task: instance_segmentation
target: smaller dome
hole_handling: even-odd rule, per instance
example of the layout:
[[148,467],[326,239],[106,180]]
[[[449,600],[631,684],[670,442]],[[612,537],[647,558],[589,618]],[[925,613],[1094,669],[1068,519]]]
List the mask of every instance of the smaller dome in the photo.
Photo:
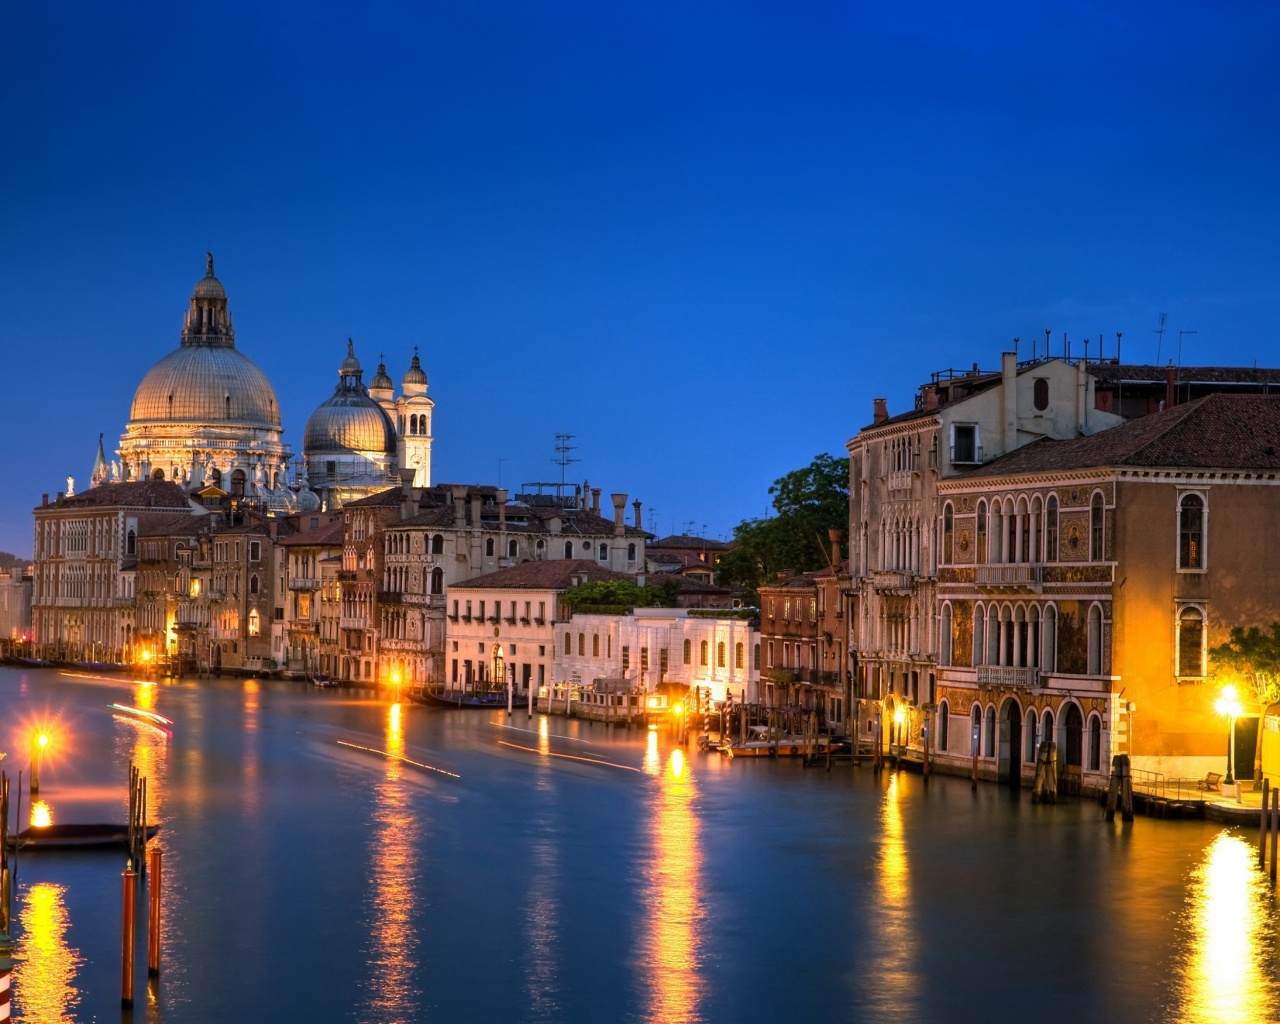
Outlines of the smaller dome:
[[386,366],[381,360],[374,375],[369,384],[370,390],[383,390],[394,391],[394,384],[386,371]]
[[207,253],[207,267],[206,274],[201,280],[197,282],[193,290],[193,298],[211,298],[226,299],[226,293],[222,283],[214,276],[213,265],[213,258],[211,253]]
[[403,379],[403,385],[417,385],[426,386],[428,382],[427,376],[421,366],[418,354],[415,350],[410,367],[406,372]]
[[361,364],[354,354],[354,348],[352,339],[348,338],[348,352],[340,367],[339,372],[340,376],[359,376],[362,372]]
[[297,508],[301,512],[312,512],[320,510],[322,503],[320,498],[312,491],[308,489],[303,489],[297,492],[296,499]]
[[393,424],[379,405],[364,393],[340,392],[318,407],[307,422],[304,434],[304,452],[309,459],[313,456],[335,454],[374,453],[395,455],[397,443]]

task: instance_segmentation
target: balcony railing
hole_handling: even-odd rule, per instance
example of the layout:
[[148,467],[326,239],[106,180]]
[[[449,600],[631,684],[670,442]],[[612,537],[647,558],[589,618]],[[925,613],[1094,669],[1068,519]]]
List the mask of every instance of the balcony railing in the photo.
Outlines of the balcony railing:
[[953,465],[967,465],[980,464],[983,460],[983,447],[971,445],[952,445],[950,451],[950,460]]
[[320,580],[311,577],[291,576],[288,581],[288,588],[293,590],[308,591],[314,591],[320,589]]
[[1043,576],[1043,566],[1036,564],[981,564],[976,567],[976,583],[980,586],[997,586],[1041,584]]
[[887,482],[889,491],[909,490],[912,486],[913,480],[915,475],[912,470],[900,470],[889,473]]
[[983,665],[976,668],[976,680],[979,685],[987,685],[1022,688],[1040,688],[1040,669],[1035,667],[995,666]]
[[364,630],[369,628],[368,619],[363,616],[342,616],[340,619],[340,628],[346,630]]
[[893,571],[874,571],[872,575],[872,585],[878,591],[906,591],[911,589],[913,584],[913,575],[907,572]]

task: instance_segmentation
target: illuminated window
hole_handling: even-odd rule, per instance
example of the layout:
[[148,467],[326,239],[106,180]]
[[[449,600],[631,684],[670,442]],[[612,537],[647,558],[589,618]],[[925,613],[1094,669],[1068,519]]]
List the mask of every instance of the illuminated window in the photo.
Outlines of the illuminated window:
[[1205,505],[1204,500],[1199,494],[1186,494],[1181,499],[1179,506],[1179,543],[1178,566],[1179,570],[1204,570],[1204,539]]
[[691,664],[692,658],[692,641],[686,638],[683,643],[683,663],[687,665]]
[[592,657],[599,657],[600,651],[600,641],[599,634],[593,634],[592,649]]
[[258,636],[260,632],[260,617],[257,609],[251,609],[248,615],[248,632],[249,636],[254,637]]
[[722,668],[726,667],[726,644],[723,642],[718,642],[717,647],[717,667]]
[[700,642],[700,665],[706,667],[709,663],[709,642],[705,640]]
[[739,642],[735,644],[735,668],[740,670],[744,668],[744,647],[743,643]]

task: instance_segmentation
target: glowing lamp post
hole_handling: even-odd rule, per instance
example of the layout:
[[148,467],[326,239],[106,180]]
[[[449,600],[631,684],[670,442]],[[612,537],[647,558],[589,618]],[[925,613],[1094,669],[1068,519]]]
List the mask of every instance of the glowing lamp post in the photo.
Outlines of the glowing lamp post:
[[33,740],[31,763],[30,792],[32,796],[39,792],[39,777],[40,757],[43,750],[47,747],[49,740],[47,733],[39,732]]
[[1216,711],[1229,719],[1227,750],[1227,767],[1224,784],[1230,786],[1235,784],[1232,767],[1232,751],[1234,736],[1234,723],[1241,710],[1234,686],[1228,685],[1223,688],[1222,695],[1215,705]]

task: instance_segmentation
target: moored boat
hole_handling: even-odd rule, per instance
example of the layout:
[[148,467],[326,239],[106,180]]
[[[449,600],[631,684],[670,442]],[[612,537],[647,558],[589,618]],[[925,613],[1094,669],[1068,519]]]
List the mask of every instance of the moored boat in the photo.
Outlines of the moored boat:
[[833,751],[841,743],[837,739],[821,735],[810,738],[770,730],[768,726],[754,725],[749,728],[747,739],[727,739],[716,742],[698,742],[703,750],[717,751],[732,757],[808,757],[827,753],[829,746]]
[[[41,849],[68,849],[127,848],[129,841],[129,829],[127,825],[110,823],[68,823],[30,827],[8,837],[9,848],[22,850]],[[146,826],[146,837],[149,841],[158,833],[160,826],[156,824]]]
[[423,688],[411,691],[408,695],[411,701],[429,706],[456,708],[487,709],[506,708],[507,696],[505,691],[434,690]]

